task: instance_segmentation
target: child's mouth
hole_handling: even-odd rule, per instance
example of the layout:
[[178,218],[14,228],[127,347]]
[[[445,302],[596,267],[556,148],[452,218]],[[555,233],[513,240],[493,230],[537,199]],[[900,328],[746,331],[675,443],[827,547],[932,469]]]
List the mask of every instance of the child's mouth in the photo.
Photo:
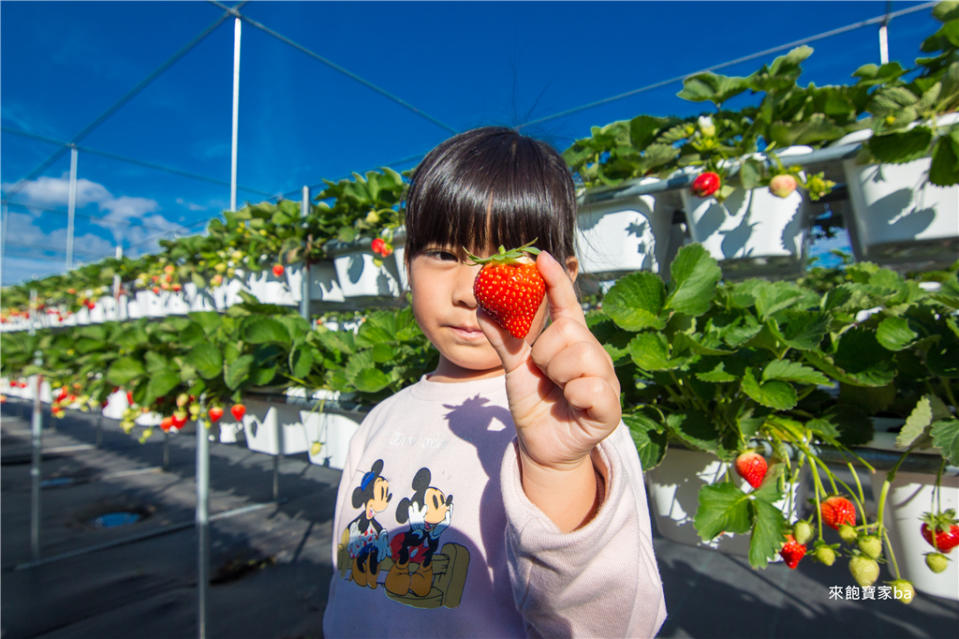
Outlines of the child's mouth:
[[452,326],[451,329],[457,336],[467,340],[476,340],[483,339],[484,335],[481,329],[477,328],[460,326]]

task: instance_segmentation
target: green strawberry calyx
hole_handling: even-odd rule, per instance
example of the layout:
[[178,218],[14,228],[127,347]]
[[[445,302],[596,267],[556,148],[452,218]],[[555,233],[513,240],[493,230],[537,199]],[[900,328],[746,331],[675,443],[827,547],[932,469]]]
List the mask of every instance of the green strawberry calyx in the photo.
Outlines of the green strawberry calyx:
[[539,238],[536,238],[531,241],[519,247],[507,250],[503,245],[499,245],[497,253],[485,258],[481,258],[474,255],[464,248],[467,255],[473,263],[483,265],[491,263],[498,265],[503,265],[516,263],[527,256],[537,256],[541,251],[533,246]]

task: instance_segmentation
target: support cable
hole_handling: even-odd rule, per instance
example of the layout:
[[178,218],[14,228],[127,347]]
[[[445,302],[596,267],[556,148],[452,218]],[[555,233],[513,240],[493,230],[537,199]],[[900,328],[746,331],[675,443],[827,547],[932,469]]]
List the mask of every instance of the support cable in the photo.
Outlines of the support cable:
[[[157,78],[219,27],[235,10],[231,8],[222,15],[213,23],[197,36],[169,58],[78,133],[70,140],[69,144],[74,145],[85,137],[110,117]],[[22,189],[24,184],[38,176],[60,158],[67,147],[58,150],[25,177],[13,185],[11,192],[15,193]],[[237,6],[242,6],[245,2]]]
[[[81,152],[135,165],[196,180],[223,186],[229,186],[229,181],[193,173],[184,170],[123,156],[115,153],[99,150],[80,145],[73,145]],[[71,143],[39,135],[7,126],[1,126],[0,131],[44,142],[69,148]],[[264,196],[273,197],[274,193],[238,185],[238,189]]]
[[232,15],[288,45],[300,51],[368,88],[434,124],[454,134],[460,131],[421,110],[395,95],[352,72],[345,68],[251,18],[240,13],[237,8],[228,7],[217,0],[207,0],[212,4],[227,11]]
[[533,125],[557,119],[600,106],[674,83],[696,74],[713,71],[765,56],[818,40],[837,35],[853,30],[886,21],[892,18],[931,8],[937,4],[936,2],[927,2],[922,4],[913,6],[894,12],[828,31],[741,57],[725,62],[664,80],[645,86],[543,117],[528,121],[515,127],[516,130]]

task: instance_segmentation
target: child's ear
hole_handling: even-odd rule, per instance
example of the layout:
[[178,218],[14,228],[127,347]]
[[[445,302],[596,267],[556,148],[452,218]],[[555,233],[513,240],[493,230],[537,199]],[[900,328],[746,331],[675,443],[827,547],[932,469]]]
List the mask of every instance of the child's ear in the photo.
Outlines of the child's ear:
[[574,256],[569,256],[565,262],[566,269],[569,275],[572,282],[575,282],[578,274],[578,267],[579,269],[578,259]]

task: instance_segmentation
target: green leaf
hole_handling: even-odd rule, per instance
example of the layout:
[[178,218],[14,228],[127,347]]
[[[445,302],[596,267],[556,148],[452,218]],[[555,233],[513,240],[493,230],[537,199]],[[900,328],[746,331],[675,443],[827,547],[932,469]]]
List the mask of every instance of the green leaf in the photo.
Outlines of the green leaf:
[[204,342],[193,347],[186,355],[186,361],[195,368],[199,375],[205,379],[211,379],[218,376],[222,373],[223,361],[219,350],[212,342]]
[[250,371],[254,361],[254,357],[249,354],[238,356],[235,360],[228,364],[224,373],[224,381],[230,390],[236,390],[250,378]]
[[907,320],[901,317],[886,317],[879,324],[876,331],[876,340],[885,348],[892,351],[899,351],[904,349],[910,345],[919,335],[911,329]]
[[107,372],[106,376],[108,381],[115,386],[126,386],[132,382],[144,376],[146,372],[143,366],[139,361],[129,357],[120,357],[113,362]]
[[637,335],[630,342],[628,348],[631,357],[637,366],[644,370],[651,371],[670,370],[675,368],[675,364],[670,358],[668,345],[662,333],[645,332]]
[[302,345],[292,349],[289,356],[289,365],[292,376],[301,379],[305,378],[309,373],[313,363],[313,357],[311,349],[307,345]]
[[260,316],[251,316],[243,320],[241,331],[242,339],[252,344],[260,344],[271,343],[289,345],[291,341],[290,334],[283,322],[273,318]]
[[926,428],[932,423],[932,406],[929,396],[922,396],[907,418],[896,439],[896,446],[902,448],[907,448],[925,433]]
[[932,132],[928,127],[919,126],[905,132],[890,133],[883,135],[875,135],[868,140],[866,144],[870,153],[880,162],[887,163],[905,163],[923,157],[929,148],[932,138]]
[[941,450],[943,455],[949,464],[956,466],[959,465],[959,420],[952,418],[937,421],[933,423],[930,432],[934,445]]
[[143,403],[149,405],[158,398],[165,396],[177,387],[180,383],[180,377],[177,371],[172,369],[162,369],[150,373],[146,387],[146,396]]
[[705,541],[711,540],[722,532],[737,533],[744,533],[749,530],[753,522],[749,496],[733,484],[725,482],[714,485],[707,485],[700,488],[698,496],[699,504],[694,521],[695,527],[701,538]]
[[151,374],[156,371],[168,368],[170,367],[170,362],[166,357],[155,351],[146,351],[145,355],[146,367],[147,372]]
[[804,365],[798,362],[783,360],[774,360],[767,365],[763,371],[762,376],[763,381],[772,380],[780,380],[802,384],[825,385],[831,385],[831,380],[816,369]]
[[617,325],[626,330],[639,331],[648,328],[662,330],[665,326],[665,318],[662,314],[665,297],[665,286],[656,274],[645,272],[636,272],[620,278],[607,293],[603,301],[603,310]]
[[648,470],[657,466],[662,460],[666,453],[668,436],[662,426],[645,415],[633,413],[634,414],[623,414],[622,419],[629,429],[632,438],[638,452],[643,469]]
[[700,316],[708,310],[716,291],[716,285],[722,276],[722,272],[715,259],[709,255],[705,248],[699,244],[691,244],[680,249],[670,266],[671,277],[670,290],[665,307],[690,316]]
[[[853,384],[872,386],[884,386],[894,379],[896,370],[891,353],[880,346],[874,333],[865,328],[857,327],[845,332],[840,339],[834,358],[835,363],[845,372],[848,380],[832,375],[837,381],[847,381]],[[828,375],[831,371],[824,370]]]
[[793,408],[798,400],[795,389],[787,382],[775,380],[759,383],[756,379],[751,369],[747,368],[741,383],[741,387],[744,393],[761,405],[778,410],[787,410]]
[[702,72],[685,79],[683,83],[683,89],[676,95],[682,99],[695,102],[706,101],[711,101],[719,106],[727,100],[748,89],[748,78],[723,76],[708,72]]
[[931,154],[931,163],[929,171],[929,178],[931,183],[938,186],[951,186],[959,183],[959,127],[954,127],[950,134],[939,137],[934,144]]
[[787,523],[781,509],[767,501],[758,498],[752,501],[754,523],[750,543],[748,558],[751,566],[758,569],[766,566],[769,560],[775,557],[780,548]]
[[719,435],[716,424],[708,416],[697,410],[691,410],[686,413],[680,412],[670,413],[666,419],[669,431],[685,443],[694,448],[715,453],[719,452]]
[[357,373],[353,378],[357,391],[372,393],[383,389],[389,384],[390,380],[388,376],[377,368],[364,368]]

